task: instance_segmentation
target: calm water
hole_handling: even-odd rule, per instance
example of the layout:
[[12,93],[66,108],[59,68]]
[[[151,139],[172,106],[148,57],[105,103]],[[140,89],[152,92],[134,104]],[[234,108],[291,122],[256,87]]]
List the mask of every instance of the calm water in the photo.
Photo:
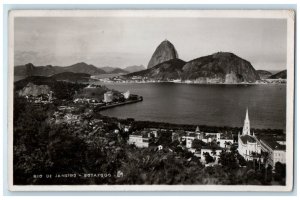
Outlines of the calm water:
[[138,120],[158,121],[174,123],[223,126],[242,127],[246,109],[248,106],[251,126],[257,128],[285,129],[286,119],[285,115],[286,111],[286,85],[251,85],[247,86],[241,85],[196,85],[165,83],[149,83],[141,84],[129,83],[127,84],[106,84],[108,88],[124,91],[128,90],[132,93],[140,95],[144,97],[144,101],[103,111],[101,113],[105,115],[122,118],[134,118]]

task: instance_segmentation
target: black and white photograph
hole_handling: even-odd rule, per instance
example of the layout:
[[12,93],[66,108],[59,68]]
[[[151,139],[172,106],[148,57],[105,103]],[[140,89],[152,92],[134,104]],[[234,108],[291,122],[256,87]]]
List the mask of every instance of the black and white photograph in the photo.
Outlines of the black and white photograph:
[[291,191],[293,186],[294,98],[294,11],[290,10],[12,10],[9,14],[9,72],[10,76],[9,93],[9,185],[11,191],[166,191]]

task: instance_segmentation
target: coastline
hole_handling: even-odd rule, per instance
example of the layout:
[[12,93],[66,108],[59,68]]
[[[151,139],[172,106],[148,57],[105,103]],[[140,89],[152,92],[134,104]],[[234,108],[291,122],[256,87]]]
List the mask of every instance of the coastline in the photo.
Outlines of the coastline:
[[122,84],[138,84],[155,83],[170,83],[179,84],[196,85],[284,85],[288,84],[286,82],[280,83],[276,82],[262,83],[258,82],[252,83],[206,83],[188,82],[184,82],[166,81],[103,81],[98,79],[98,81],[104,84],[117,84],[115,83]]

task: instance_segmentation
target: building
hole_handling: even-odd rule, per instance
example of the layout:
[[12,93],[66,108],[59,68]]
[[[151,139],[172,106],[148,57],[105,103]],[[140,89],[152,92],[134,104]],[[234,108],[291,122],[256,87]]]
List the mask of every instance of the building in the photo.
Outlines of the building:
[[214,159],[217,164],[218,159],[219,160],[221,152],[222,152],[222,148],[221,148],[217,146],[203,146],[201,149],[201,161],[204,162],[205,162],[205,154],[207,153],[214,158]]
[[53,99],[53,92],[51,90],[48,95],[50,96],[48,96],[48,100],[50,103]]
[[141,148],[148,148],[149,146],[149,138],[144,137],[141,135],[129,135],[128,145],[129,144],[134,144],[136,147]]
[[197,139],[202,140],[204,137],[204,133],[202,132],[200,132],[199,126],[197,126],[195,132],[195,133],[197,137]]
[[113,101],[114,100],[113,97],[113,92],[111,91],[107,91],[109,92],[104,93],[104,100],[102,100],[106,103],[109,103]]
[[124,91],[123,95],[125,99],[129,99],[130,95],[130,91],[129,90],[125,92]]
[[286,146],[285,142],[281,141],[275,141],[269,138],[262,138],[264,139],[260,139],[261,145],[261,151],[267,153],[267,156],[266,163],[271,165],[274,169],[276,163],[279,162],[285,164],[286,162]]
[[230,148],[231,146],[234,142],[232,133],[225,133],[221,134],[219,138],[217,139],[217,143],[218,142],[220,147],[223,148]]
[[246,111],[246,116],[244,122],[243,130],[242,135],[239,132],[238,139],[238,150],[239,154],[243,156],[246,160],[251,160],[255,159],[258,154],[261,154],[261,146],[259,141],[256,137],[254,133],[251,134],[250,131],[250,122],[248,114],[248,108]]

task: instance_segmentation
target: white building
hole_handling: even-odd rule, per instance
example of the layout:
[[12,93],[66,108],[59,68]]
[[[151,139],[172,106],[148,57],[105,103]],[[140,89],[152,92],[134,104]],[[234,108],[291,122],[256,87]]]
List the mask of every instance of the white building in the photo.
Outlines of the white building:
[[232,133],[225,133],[221,134],[219,138],[217,139],[217,143],[218,142],[220,147],[223,148],[230,148],[231,146],[234,142]]
[[123,95],[125,99],[129,99],[130,95],[130,91],[129,90],[125,92],[124,91]]
[[267,158],[266,162],[272,166],[274,168],[276,163],[279,162],[283,164],[287,163],[286,162],[286,147],[285,142],[281,141],[274,141],[270,139],[262,139],[260,140],[261,144],[261,148],[262,152],[267,152]]
[[239,132],[238,139],[238,150],[239,154],[243,156],[246,160],[253,160],[257,154],[261,154],[261,147],[260,143],[253,132],[253,134],[250,133],[250,122],[248,114],[248,110],[247,108],[246,115],[244,122],[243,131],[242,136]]
[[207,153],[214,158],[214,159],[217,164],[218,159],[219,160],[221,152],[222,152],[222,148],[219,147],[205,146],[201,148],[201,160],[204,164],[205,160],[205,154]]
[[113,92],[111,91],[107,91],[109,92],[104,93],[104,100],[102,100],[106,103],[109,103],[113,101]]
[[186,148],[192,148],[192,144],[193,142],[196,138],[196,136],[192,134],[188,134],[188,135],[182,137],[182,140],[186,142]]
[[128,145],[129,144],[134,144],[136,147],[141,148],[148,148],[149,146],[149,138],[146,138],[141,135],[129,135]]

